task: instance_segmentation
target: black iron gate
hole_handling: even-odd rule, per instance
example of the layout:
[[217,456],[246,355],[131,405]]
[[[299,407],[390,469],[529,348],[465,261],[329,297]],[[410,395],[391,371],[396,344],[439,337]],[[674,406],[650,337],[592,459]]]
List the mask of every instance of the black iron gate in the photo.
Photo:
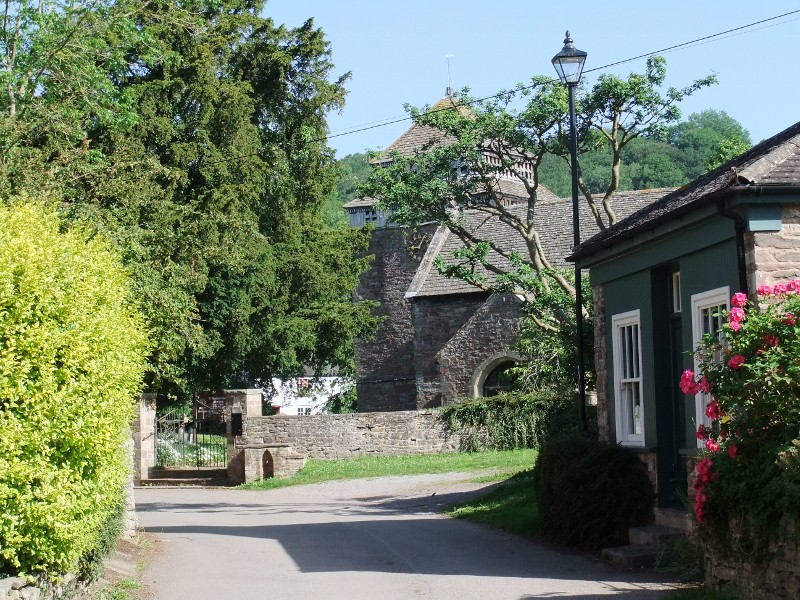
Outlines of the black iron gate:
[[224,397],[207,394],[197,394],[191,410],[176,408],[158,412],[156,422],[156,466],[161,468],[214,467],[225,467],[227,463],[227,446]]

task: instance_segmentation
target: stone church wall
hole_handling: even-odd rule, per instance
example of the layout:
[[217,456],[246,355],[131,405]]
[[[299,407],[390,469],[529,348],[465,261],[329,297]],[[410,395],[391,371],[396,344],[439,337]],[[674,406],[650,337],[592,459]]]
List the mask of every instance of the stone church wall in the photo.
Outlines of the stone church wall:
[[369,299],[381,302],[376,314],[385,317],[372,341],[356,343],[356,362],[358,405],[359,412],[410,410],[417,408],[414,363],[414,329],[412,323],[410,303],[405,299],[405,295],[435,229],[432,224],[413,231],[402,227],[377,229],[374,233],[367,253],[375,255],[372,268],[362,276],[356,295],[357,300]]
[[475,386],[480,387],[489,372],[499,364],[514,356],[512,348],[520,333],[521,317],[519,300],[511,294],[496,294],[485,301],[469,320],[446,345],[442,347],[436,359],[438,363],[441,382],[441,392],[445,405],[473,396]]
[[[414,367],[416,375],[417,408],[431,408],[452,402],[452,398],[444,397],[442,393],[442,379],[437,356],[442,349],[479,310],[486,300],[488,294],[482,293],[429,297],[425,296],[416,298],[411,302],[415,336],[414,353]],[[469,345],[483,344],[486,340],[468,340]]]

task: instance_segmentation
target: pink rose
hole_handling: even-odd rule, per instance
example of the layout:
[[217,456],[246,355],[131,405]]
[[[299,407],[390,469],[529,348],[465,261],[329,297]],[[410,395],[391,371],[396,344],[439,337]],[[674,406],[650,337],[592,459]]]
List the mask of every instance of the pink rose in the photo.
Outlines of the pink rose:
[[774,294],[773,293],[773,289],[771,286],[767,285],[760,285],[762,286],[758,286],[757,291],[758,295],[762,296],[766,296]]
[[779,339],[777,336],[770,334],[766,334],[763,339],[764,347],[766,348],[773,347],[777,347],[779,344]]
[[708,451],[713,452],[717,452],[719,449],[719,444],[715,441],[711,439],[709,439],[705,441],[705,447]]
[[792,280],[787,283],[786,287],[788,292],[800,292],[800,280]]
[[708,483],[712,478],[713,460],[706,458],[697,463],[696,468],[698,475],[698,479],[703,483]]
[[737,458],[738,454],[738,449],[737,445],[734,443],[729,446],[728,451],[729,456],[733,459]]
[[742,321],[745,317],[745,312],[742,308],[738,307],[734,307],[730,309],[728,315],[730,323]]
[[710,428],[704,425],[699,425],[696,434],[696,439],[704,441],[708,439],[711,432]]
[[781,295],[786,293],[787,292],[787,288],[786,284],[776,284],[774,287],[774,291],[775,295]]
[[685,394],[693,395],[699,393],[699,385],[696,383],[694,378],[695,376],[694,372],[690,370],[687,370],[683,372],[679,386],[680,390]]
[[712,386],[708,381],[705,376],[702,376],[698,384],[699,390],[704,393],[710,393]]
[[707,405],[705,412],[706,416],[713,420],[717,420],[724,416],[724,412],[717,401],[718,400],[712,399]]
[[742,326],[740,322],[738,321],[734,321],[729,323],[729,325],[730,329],[734,331],[738,331],[740,330]]
[[782,321],[785,325],[790,326],[795,326],[796,324],[796,318],[794,314],[789,312],[790,313],[787,313],[783,316]]
[[736,370],[740,369],[745,362],[745,357],[738,354],[731,357],[728,362],[728,365],[731,369]]
[[747,302],[747,295],[741,292],[737,292],[732,296],[731,300],[731,304],[735,307],[744,307]]

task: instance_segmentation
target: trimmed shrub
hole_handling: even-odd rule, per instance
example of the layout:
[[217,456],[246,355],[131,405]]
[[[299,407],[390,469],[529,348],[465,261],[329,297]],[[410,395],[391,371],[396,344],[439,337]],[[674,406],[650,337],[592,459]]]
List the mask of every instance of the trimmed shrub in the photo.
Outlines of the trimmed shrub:
[[449,431],[461,435],[463,451],[474,451],[490,449],[503,450],[522,448],[539,448],[543,442],[552,416],[568,409],[572,404],[572,397],[551,390],[542,390],[528,394],[514,392],[504,393],[491,397],[481,397],[460,402],[446,407],[442,409],[442,416]]
[[548,537],[560,544],[594,549],[627,544],[629,527],[644,525],[651,521],[654,493],[644,465],[637,455],[624,449],[575,435],[551,439],[542,446],[535,469],[534,478],[543,531]]
[[29,203],[16,202],[0,207],[0,572],[15,574],[75,572],[82,558],[106,543],[101,539],[120,507],[128,469],[125,443],[144,370],[147,346],[144,324],[129,294],[128,278],[107,243],[80,230],[62,232],[54,211]]

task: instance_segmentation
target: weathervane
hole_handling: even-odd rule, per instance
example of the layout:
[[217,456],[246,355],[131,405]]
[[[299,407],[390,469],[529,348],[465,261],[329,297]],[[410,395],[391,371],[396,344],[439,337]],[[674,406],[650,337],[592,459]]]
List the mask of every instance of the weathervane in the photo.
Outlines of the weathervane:
[[446,94],[448,97],[452,97],[451,76],[451,71],[450,69],[451,61],[454,57],[454,54],[447,54],[446,57],[447,62],[448,84]]

